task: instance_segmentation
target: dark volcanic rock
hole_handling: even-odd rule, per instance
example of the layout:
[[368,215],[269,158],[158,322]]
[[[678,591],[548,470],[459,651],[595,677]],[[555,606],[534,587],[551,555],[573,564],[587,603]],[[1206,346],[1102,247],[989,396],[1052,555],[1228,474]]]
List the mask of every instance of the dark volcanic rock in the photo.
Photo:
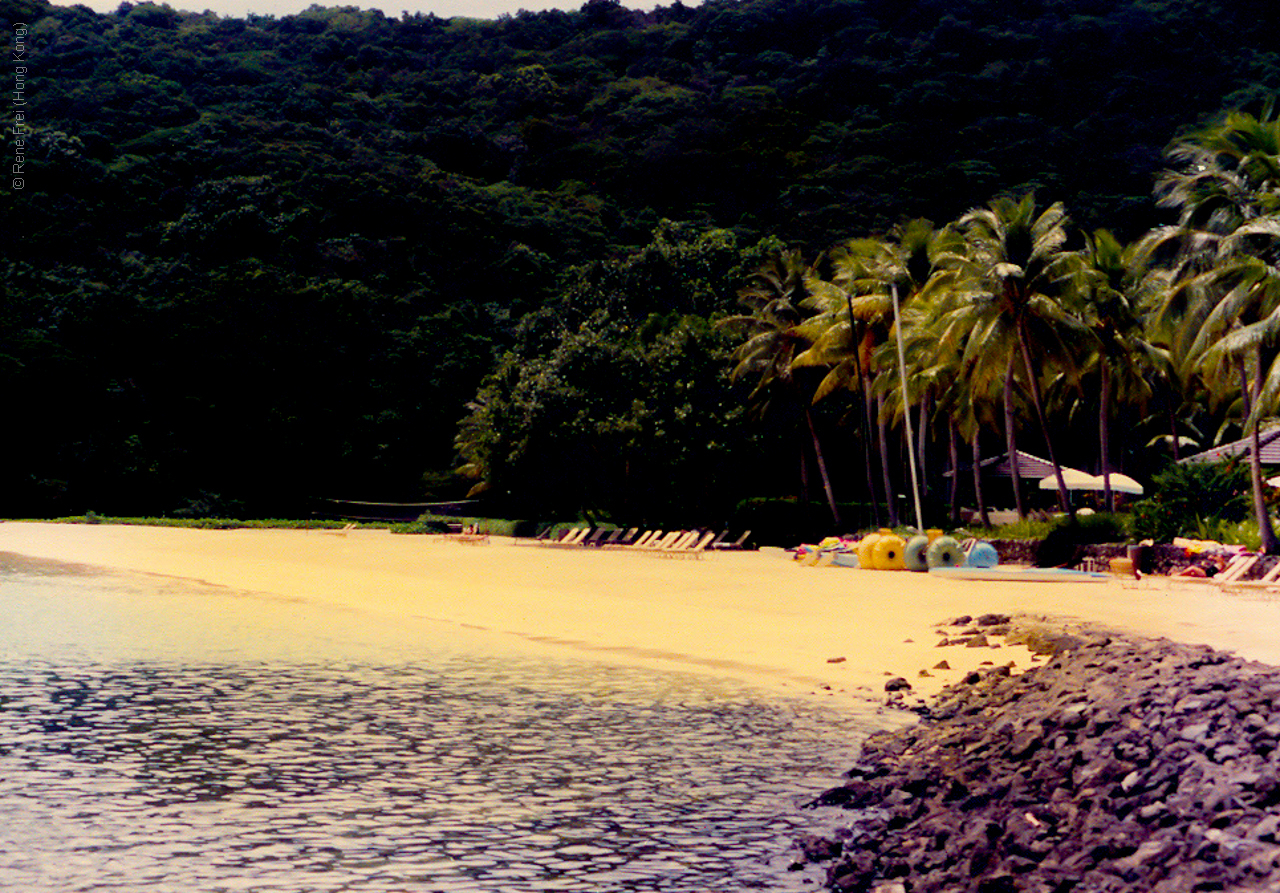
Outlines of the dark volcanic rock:
[[1280,669],[1243,661],[1203,647],[1038,628],[1030,639],[1053,659],[1017,677],[1004,666],[972,673],[939,696],[925,719],[911,728],[870,736],[846,784],[819,797],[815,805],[839,806],[851,812],[838,849],[810,840],[805,850],[828,864],[828,887],[865,893],[881,887],[917,893],[1059,891],[1280,891]]

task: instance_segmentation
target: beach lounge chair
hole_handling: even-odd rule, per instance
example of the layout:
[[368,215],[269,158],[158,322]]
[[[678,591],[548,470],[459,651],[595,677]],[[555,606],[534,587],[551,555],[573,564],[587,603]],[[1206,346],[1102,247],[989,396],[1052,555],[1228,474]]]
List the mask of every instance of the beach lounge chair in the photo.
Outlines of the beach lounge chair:
[[549,540],[540,544],[549,547],[575,547],[581,544],[591,530],[590,526],[589,527],[573,528],[566,532],[561,538]]
[[662,535],[662,530],[648,530],[632,543],[618,546],[618,548],[635,549],[640,549],[646,547]]
[[624,531],[620,528],[616,528],[609,532],[608,536],[597,541],[596,545],[603,548],[614,545],[623,537]]
[[651,542],[647,547],[642,547],[641,551],[654,554],[666,554],[685,547],[698,536],[698,531],[672,531],[656,542]]
[[664,551],[671,552],[688,548],[700,535],[700,531],[696,530],[685,531],[666,547]]
[[1259,560],[1260,556],[1244,553],[1236,555],[1227,561],[1226,565],[1215,575],[1198,577],[1176,573],[1169,576],[1170,581],[1194,586],[1199,585],[1213,585],[1221,587],[1226,587],[1232,585]]
[[686,535],[685,531],[676,530],[678,531],[671,531],[660,537],[656,537],[652,539],[645,545],[639,545],[632,547],[642,551],[656,551],[670,548],[677,540]]
[[1243,578],[1261,559],[1262,555],[1240,555],[1230,561],[1225,569],[1216,575],[1208,579],[1221,588],[1232,588],[1240,586],[1244,582]]
[[599,527],[589,536],[582,540],[580,544],[586,546],[598,546],[609,532],[607,528],[603,527]]
[[637,536],[637,528],[632,528],[627,534],[620,538],[617,542],[605,544],[605,548],[614,549],[626,549],[633,548],[649,541],[655,532],[651,529]]
[[1233,582],[1226,584],[1231,589],[1262,589],[1270,591],[1280,591],[1280,562],[1278,562],[1262,577],[1257,580],[1242,580],[1238,578]]
[[552,533],[555,528],[555,524],[548,524],[540,528],[533,538],[526,538],[518,537],[513,540],[513,545],[521,546],[524,545],[540,545],[551,539]]
[[726,540],[729,534],[729,529],[725,528],[708,544],[707,548],[712,549],[718,548],[720,544]]
[[658,553],[666,557],[689,558],[701,559],[706,553],[715,536],[713,532],[708,531],[698,538],[695,531],[695,537],[687,542],[683,547],[675,547]]
[[750,530],[745,530],[738,539],[731,543],[727,543],[721,542],[713,547],[717,550],[740,550],[744,549],[744,545],[752,531]]
[[587,527],[579,528],[576,532],[565,539],[562,544],[566,546],[578,546],[583,544],[593,529],[589,526]]

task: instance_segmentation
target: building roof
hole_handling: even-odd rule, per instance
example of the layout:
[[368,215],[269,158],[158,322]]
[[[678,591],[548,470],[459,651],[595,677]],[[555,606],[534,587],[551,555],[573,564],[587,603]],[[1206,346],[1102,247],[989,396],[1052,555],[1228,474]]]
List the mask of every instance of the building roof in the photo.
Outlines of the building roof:
[[[1019,476],[1023,479],[1036,480],[1054,476],[1053,466],[1049,461],[1022,451],[1017,451]],[[1000,477],[1012,477],[1011,466],[1007,453],[980,460],[979,465],[983,473]],[[961,472],[970,472],[973,464],[961,462]],[[1075,471],[1067,466],[1062,466],[1063,471]],[[950,476],[952,472],[948,471],[943,476]]]
[[[1016,451],[1018,472],[1021,479],[1041,479],[1054,476],[1054,469],[1052,463],[1046,460],[1020,450]],[[1012,477],[1012,464],[1006,454],[982,460],[980,464],[986,472],[999,476]],[[1074,470],[1065,465],[1061,466],[1063,471]]]
[[[1224,444],[1182,459],[1179,463],[1209,462],[1220,461],[1239,456],[1248,456],[1251,438],[1247,437],[1231,443]],[[1280,424],[1260,433],[1260,459],[1262,465],[1280,465]]]

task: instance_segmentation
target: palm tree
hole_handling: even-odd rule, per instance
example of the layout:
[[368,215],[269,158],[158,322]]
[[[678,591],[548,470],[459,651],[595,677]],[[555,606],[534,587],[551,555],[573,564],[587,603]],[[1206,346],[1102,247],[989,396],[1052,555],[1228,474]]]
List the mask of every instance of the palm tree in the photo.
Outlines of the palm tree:
[[941,262],[955,267],[970,280],[969,302],[960,312],[974,332],[968,353],[1004,357],[1007,364],[1020,363],[1028,392],[1054,471],[1062,511],[1072,512],[1065,483],[1046,416],[1040,383],[1041,365],[1049,356],[1069,364],[1070,353],[1062,344],[1063,335],[1081,332],[1082,327],[1063,305],[1059,297],[1079,263],[1079,256],[1065,249],[1068,219],[1063,205],[1057,202],[1038,214],[1033,193],[1016,200],[1003,196],[963,216],[959,222],[965,233],[965,252],[955,253]]
[[[779,393],[791,404],[799,407],[807,426],[826,498],[835,524],[841,523],[822,448],[808,400],[803,398],[793,372],[793,360],[812,344],[800,326],[804,318],[797,305],[806,297],[806,267],[797,250],[775,253],[749,277],[747,283],[739,292],[740,301],[752,310],[751,314],[730,317],[722,321],[721,325],[745,331],[747,339],[735,352],[736,365],[731,374],[733,381],[749,376],[757,382],[749,398],[761,416],[768,411],[772,397]],[[802,473],[805,461],[801,453]]]
[[940,414],[946,417],[948,449],[952,476],[950,501],[952,519],[958,516],[960,464],[956,438],[961,437],[971,448],[974,497],[982,526],[990,527],[981,481],[980,450],[981,433],[984,427],[995,427],[993,409],[999,401],[1003,378],[993,364],[984,362],[982,354],[971,355],[969,349],[972,331],[965,323],[963,315],[956,312],[967,300],[964,284],[954,271],[935,273],[910,307],[904,311],[906,352],[911,361],[913,385],[925,395],[931,393]]
[[[846,379],[850,360],[863,385],[867,406],[874,389],[880,409],[879,420],[881,466],[891,523],[898,521],[888,466],[885,401],[886,387],[873,388],[871,376],[862,374],[863,368],[878,370],[886,383],[894,378],[892,356],[873,354],[871,365],[863,363],[862,348],[870,342],[885,345],[900,322],[894,316],[895,301],[907,306],[927,287],[934,273],[934,257],[953,247],[960,237],[950,230],[937,231],[929,220],[915,219],[895,227],[886,239],[853,239],[829,253],[829,263],[834,272],[830,281],[814,283],[811,305],[820,312],[809,324],[815,335],[814,349],[797,359],[798,364],[832,365],[832,387],[842,376]],[[911,430],[909,406],[902,406],[909,455],[916,449]],[[920,524],[916,466],[913,458],[911,472],[917,499],[917,523]],[[897,376],[900,387],[905,386],[905,362],[899,357]],[[849,330],[841,336],[846,320]],[[864,335],[856,337],[860,325]]]
[[[871,436],[871,400],[872,354],[875,343],[874,329],[869,323],[881,312],[860,298],[856,303],[847,291],[817,274],[816,270],[811,270],[806,283],[810,293],[803,305],[815,313],[801,327],[813,344],[793,360],[793,367],[822,367],[828,370],[816,388],[812,399],[815,404],[838,390],[857,394],[859,426],[866,459],[864,463],[868,493],[876,526],[880,525],[880,506],[874,469],[877,451]],[[891,525],[897,523],[892,507],[892,493],[890,489],[886,493]]]
[[1129,403],[1145,403],[1152,393],[1151,380],[1154,374],[1168,369],[1169,353],[1147,340],[1143,311],[1162,290],[1163,278],[1148,270],[1145,255],[1137,244],[1124,246],[1109,232],[1101,229],[1085,236],[1084,264],[1078,272],[1077,295],[1084,320],[1094,338],[1091,366],[1098,376],[1099,412],[1099,447],[1106,509],[1114,512],[1114,497],[1111,487],[1111,447],[1110,424],[1113,399]]
[[1223,370],[1231,370],[1239,377],[1244,424],[1251,443],[1250,462],[1254,506],[1263,548],[1268,553],[1280,552],[1280,547],[1266,507],[1259,451],[1260,422],[1280,404],[1280,123],[1274,103],[1268,102],[1258,117],[1240,111],[1228,113],[1221,122],[1183,138],[1167,152],[1177,169],[1167,172],[1157,185],[1158,204],[1178,211],[1178,225],[1157,230],[1148,240],[1149,251],[1172,245],[1178,248],[1174,281],[1165,310],[1182,318],[1187,334],[1186,356],[1202,369],[1215,373],[1220,385],[1230,380]]
[[827,373],[816,389],[813,398],[816,402],[842,389],[859,394],[862,412],[860,420],[867,458],[868,491],[875,503],[876,483],[872,469],[874,455],[878,460],[889,525],[896,526],[898,518],[888,463],[887,438],[883,416],[877,411],[878,444],[871,438],[871,407],[875,401],[874,380],[884,372],[875,363],[876,347],[888,337],[891,297],[879,291],[866,292],[856,251],[859,241],[835,247],[827,253],[822,266],[831,268],[830,279],[824,279],[813,270],[807,283],[810,294],[804,305],[815,312],[805,323],[804,330],[813,344],[796,358],[794,365],[828,368]]

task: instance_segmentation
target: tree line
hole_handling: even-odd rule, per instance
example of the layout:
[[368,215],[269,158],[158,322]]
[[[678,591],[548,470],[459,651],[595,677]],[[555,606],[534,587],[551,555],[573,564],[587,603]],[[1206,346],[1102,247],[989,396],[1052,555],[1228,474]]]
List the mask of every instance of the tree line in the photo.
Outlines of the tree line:
[[[899,495],[925,493],[930,523],[956,522],[963,492],[989,526],[980,460],[998,449],[1009,457],[1017,514],[1027,517],[1029,501],[1014,458],[1021,447],[1045,453],[1053,467],[1058,508],[1071,513],[1073,506],[1062,469],[1069,459],[1102,475],[1104,508],[1115,510],[1112,475],[1126,469],[1148,479],[1162,464],[1225,438],[1248,438],[1254,514],[1264,549],[1277,550],[1258,452],[1259,431],[1280,404],[1280,117],[1271,101],[1256,115],[1237,110],[1177,141],[1168,151],[1169,166],[1155,187],[1156,204],[1173,212],[1177,220],[1125,242],[1106,229],[1076,230],[1063,203],[1041,204],[1033,193],[997,197],[940,227],[921,217],[895,226],[885,236],[847,239],[807,261],[801,251],[774,245],[746,276],[737,296],[747,312],[716,314],[714,327],[735,341],[721,396],[772,422],[773,462],[786,462],[777,445],[788,441],[797,452],[801,481],[813,470],[829,507],[832,529],[843,529],[837,491],[854,492],[869,505],[874,523],[919,522]],[[459,444],[470,456],[494,456],[513,445],[496,436],[476,450],[499,393],[510,401],[545,372],[522,359],[515,379],[491,378]],[[574,400],[577,416],[550,425],[538,418],[519,428],[524,435],[554,430],[573,438],[576,450],[604,447]],[[604,457],[574,456],[577,506],[618,504],[586,495]],[[634,428],[618,424],[604,453],[616,460],[646,451]],[[602,337],[603,328],[585,323],[535,360],[559,362],[568,345]],[[466,469],[487,484],[502,482],[502,474],[475,462]],[[824,448],[823,426],[842,441],[833,462]],[[830,402],[841,407],[821,426],[815,414]],[[683,465],[710,477],[714,460]],[[699,408],[706,425],[717,410],[709,403]],[[603,337],[615,349],[626,337],[616,332]],[[833,487],[832,465],[843,466],[843,479]],[[675,383],[666,377],[648,380],[662,389]],[[750,469],[737,468],[738,482],[752,479]],[[624,403],[638,392],[630,386],[619,395]],[[603,308],[591,323],[610,319]]]
[[[0,380],[23,434],[0,444],[0,513],[34,515],[87,511],[297,513],[312,495],[395,500],[457,496],[454,439],[481,436],[465,406],[484,397],[498,412],[491,371],[516,379],[553,344],[563,346],[546,382],[563,382],[576,358],[617,339],[614,373],[624,383],[663,368],[672,388],[652,387],[622,408],[599,403],[596,415],[616,439],[642,429],[650,442],[614,473],[637,511],[659,512],[664,497],[688,512],[790,487],[796,464],[767,429],[737,423],[746,409],[709,383],[735,345],[716,319],[737,313],[735,285],[776,250],[796,246],[808,257],[853,232],[884,232],[901,219],[957,216],[997,194],[1070,196],[1075,220],[1131,240],[1160,220],[1148,197],[1162,148],[1179,129],[1262,96],[1278,63],[1271,6],[1210,2],[889,3],[878,0],[726,0],[640,12],[597,0],[574,12],[523,13],[488,21],[314,7],[296,16],[231,18],[126,2],[110,15],[33,0],[3,0],[7,17],[28,24],[28,185],[0,194],[6,248],[0,260]],[[586,456],[547,437],[485,462],[495,480],[538,474],[530,456]],[[835,449],[858,450],[864,437],[838,422],[864,400],[835,394],[808,412]],[[777,405],[765,423],[785,430],[804,413]],[[691,462],[678,490],[662,481],[669,462]],[[814,366],[795,371],[801,385],[821,376]]]

